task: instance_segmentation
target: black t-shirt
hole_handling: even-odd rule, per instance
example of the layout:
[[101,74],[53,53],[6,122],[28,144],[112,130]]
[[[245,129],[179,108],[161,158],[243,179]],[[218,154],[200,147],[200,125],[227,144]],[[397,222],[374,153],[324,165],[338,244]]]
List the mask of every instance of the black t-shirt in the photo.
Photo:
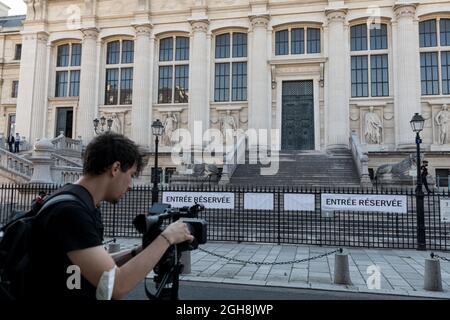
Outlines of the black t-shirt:
[[[69,289],[67,283],[70,277],[74,275],[73,271],[67,270],[73,264],[67,256],[68,252],[94,247],[102,245],[103,239],[103,227],[100,210],[95,207],[92,196],[84,187],[77,185],[66,185],[54,194],[69,193],[78,197],[85,205],[74,202],[63,202],[53,206],[39,215],[33,228],[33,245],[31,257],[30,277],[27,277],[27,299],[63,300],[95,299],[96,287],[92,285],[81,275],[80,289]],[[73,280],[68,283],[74,284]]]

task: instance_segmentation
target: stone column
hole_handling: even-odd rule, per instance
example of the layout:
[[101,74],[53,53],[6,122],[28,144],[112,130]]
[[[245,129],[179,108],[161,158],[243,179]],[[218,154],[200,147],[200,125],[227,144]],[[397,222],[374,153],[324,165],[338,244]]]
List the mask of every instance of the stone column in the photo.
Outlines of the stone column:
[[149,123],[149,115],[152,107],[151,102],[150,69],[152,65],[153,58],[151,54],[151,43],[150,38],[152,30],[152,26],[148,24],[134,26],[136,30],[135,53],[135,62],[133,86],[132,130],[132,139],[139,145],[146,148],[149,146],[149,142],[151,123]]
[[36,140],[43,137],[45,124],[44,123],[46,108],[45,109],[47,96],[46,90],[48,61],[47,60],[47,49],[48,33],[44,32],[24,34],[22,44],[23,48],[20,69],[20,78],[19,93],[17,105],[17,123],[16,132],[25,137],[32,146]]
[[249,117],[248,129],[271,129],[271,107],[268,102],[268,97],[271,93],[268,83],[270,68],[269,70],[267,51],[267,27],[270,19],[268,15],[260,15],[256,16],[250,16],[251,26],[252,24],[251,51],[249,59],[251,60],[250,69],[250,82],[248,83],[249,91]]
[[345,22],[347,11],[346,9],[338,9],[334,10],[327,10],[326,13],[328,20],[328,59],[327,68],[328,74],[326,86],[327,88],[326,111],[327,117],[327,131],[326,144],[328,149],[344,148],[348,148],[350,132],[349,125],[349,102],[348,98],[349,76],[348,64],[346,62],[349,56],[346,32]]
[[80,93],[78,121],[78,135],[82,137],[83,144],[87,145],[94,136],[93,121],[96,116],[96,90],[97,54],[97,46],[98,30],[94,28],[90,29],[86,29],[82,30],[83,34],[81,67],[80,86]]
[[208,20],[191,20],[192,32],[192,54],[190,68],[190,84],[191,86],[189,90],[189,123],[191,134],[194,132],[194,122],[201,122],[202,126],[202,133],[209,128],[209,105],[207,97],[208,97],[208,85],[207,81],[208,77],[207,64],[207,32],[209,24]]
[[400,148],[415,147],[415,138],[410,125],[410,120],[415,113],[421,113],[421,109],[420,100],[421,96],[420,87],[420,68],[419,37],[418,24],[415,18],[416,4],[399,4],[394,6],[394,10],[396,17],[396,22],[393,23],[393,57],[394,74],[395,118],[396,146]]

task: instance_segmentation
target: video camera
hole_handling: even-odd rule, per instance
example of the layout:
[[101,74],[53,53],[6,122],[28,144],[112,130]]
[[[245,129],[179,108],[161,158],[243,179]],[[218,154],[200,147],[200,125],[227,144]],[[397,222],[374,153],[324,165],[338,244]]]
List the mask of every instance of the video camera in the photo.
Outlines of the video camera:
[[186,242],[177,246],[180,251],[194,250],[197,249],[199,244],[205,244],[207,241],[207,222],[202,219],[198,219],[198,213],[204,211],[204,205],[196,204],[190,207],[186,206],[181,208],[171,208],[171,204],[155,203],[149,210],[149,214],[147,215],[142,214],[135,217],[133,223],[135,227],[143,236],[143,248],[147,246],[164,230],[163,223],[166,220],[176,221],[180,219],[187,225],[190,232],[194,237],[194,241],[190,243]]
[[155,295],[151,294],[145,286],[147,296],[151,299],[157,299],[168,300],[166,299],[178,300],[178,290],[179,274],[183,271],[183,266],[180,261],[182,251],[189,251],[197,249],[199,244],[205,244],[207,241],[207,222],[202,219],[198,219],[198,213],[204,210],[204,206],[197,203],[191,207],[175,208],[171,208],[171,204],[155,203],[149,210],[149,215],[143,214],[136,216],[133,222],[135,227],[143,236],[142,244],[144,248],[154,241],[164,229],[163,224],[165,220],[172,222],[181,219],[187,226],[194,239],[191,243],[186,242],[170,247],[157,264],[154,269],[155,275],[154,280],[157,291]]

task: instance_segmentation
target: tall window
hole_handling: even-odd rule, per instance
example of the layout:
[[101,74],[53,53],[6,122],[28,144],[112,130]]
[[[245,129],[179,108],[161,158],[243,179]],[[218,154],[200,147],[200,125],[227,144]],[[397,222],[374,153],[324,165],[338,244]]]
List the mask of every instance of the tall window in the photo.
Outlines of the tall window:
[[304,28],[306,27],[299,28],[295,27],[275,32],[275,55],[289,55],[306,54],[304,53],[310,54],[321,53],[321,30],[318,28]]
[[82,49],[81,44],[74,44],[69,44],[61,45],[57,47],[56,81],[55,96],[56,97],[79,96],[81,57],[81,51]]
[[17,44],[16,43],[15,48],[14,60],[21,60],[22,46],[22,44]]
[[128,105],[132,104],[133,74],[134,52],[134,41],[130,40],[118,40],[107,43],[106,71],[105,96],[105,105]]
[[172,36],[170,37],[164,38],[159,41],[159,67],[158,102],[162,104],[169,103],[188,103],[189,91],[189,38],[180,36]]
[[450,95],[450,18],[437,18],[439,19],[428,20],[420,22],[419,27],[420,58],[421,68],[421,89],[422,95]]
[[13,98],[17,98],[18,96],[18,90],[19,82],[17,79],[16,81],[12,81],[12,86],[11,97]]
[[388,37],[386,24],[360,24],[351,27],[350,43],[351,51],[351,91],[352,97],[374,97],[389,96],[389,78],[388,55]]
[[247,101],[247,33],[234,32],[217,35],[215,38],[215,82],[214,99],[216,102],[239,101]]

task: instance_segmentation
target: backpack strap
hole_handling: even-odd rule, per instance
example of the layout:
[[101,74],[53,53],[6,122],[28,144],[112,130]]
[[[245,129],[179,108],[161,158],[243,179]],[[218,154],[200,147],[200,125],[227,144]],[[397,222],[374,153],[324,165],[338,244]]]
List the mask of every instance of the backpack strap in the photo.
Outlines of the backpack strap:
[[19,217],[0,227],[0,232],[5,232],[10,226],[14,224],[18,221],[25,218],[35,218],[39,216],[43,211],[56,204],[64,202],[74,202],[79,204],[89,211],[92,210],[87,207],[87,206],[81,199],[73,194],[69,193],[63,193],[59,194],[52,197],[47,200],[36,214],[32,216],[28,216],[24,215]]
[[85,203],[81,201],[78,197],[72,194],[59,194],[61,195],[57,195],[45,202],[39,211],[36,215],[36,217],[42,212],[49,207],[59,203],[66,202],[75,202],[81,205],[85,208],[87,208]]

